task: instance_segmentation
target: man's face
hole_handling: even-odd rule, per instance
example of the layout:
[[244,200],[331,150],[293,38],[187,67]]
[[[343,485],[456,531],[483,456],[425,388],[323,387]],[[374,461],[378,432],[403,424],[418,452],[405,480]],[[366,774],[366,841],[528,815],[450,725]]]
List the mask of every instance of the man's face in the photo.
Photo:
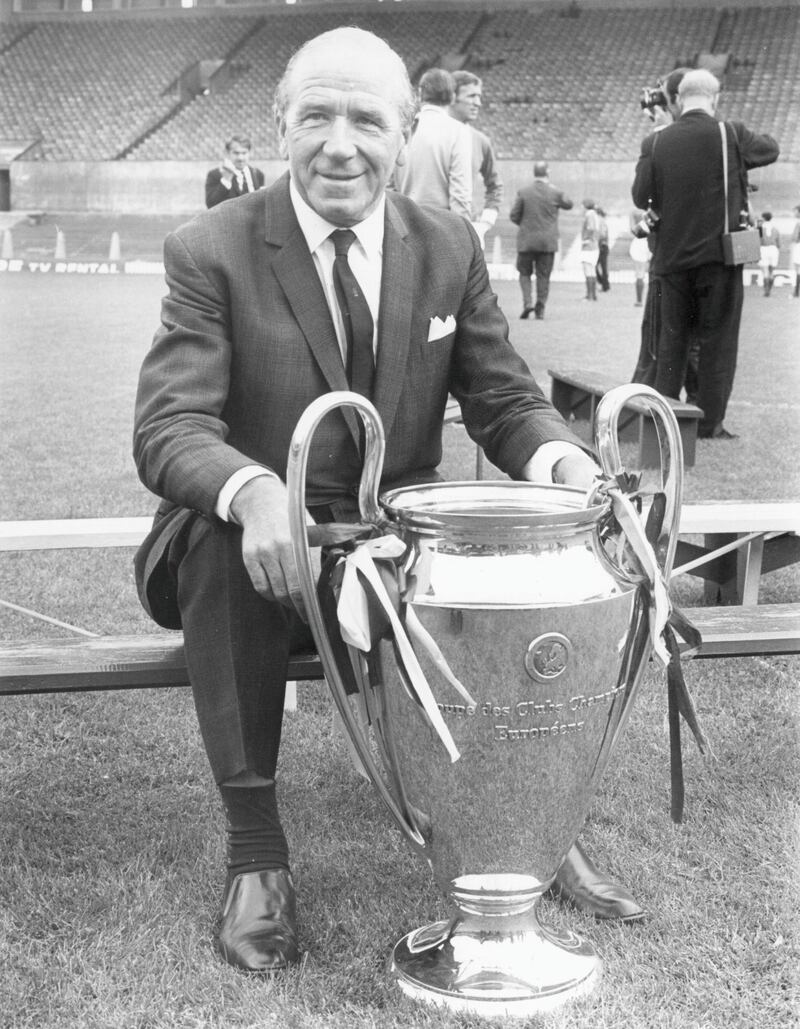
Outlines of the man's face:
[[406,136],[402,128],[399,102],[402,88],[397,72],[387,71],[384,56],[368,52],[354,53],[350,47],[342,48],[324,42],[301,57],[292,74],[288,89],[288,104],[279,125],[282,153],[288,157],[292,178],[302,197],[322,217],[339,227],[349,227],[361,221],[374,210],[384,192],[395,165],[401,162]]
[[473,122],[478,118],[482,102],[482,86],[477,83],[460,87],[451,106],[451,112],[456,119],[464,123]]
[[236,169],[240,171],[247,165],[249,156],[249,149],[238,143],[233,143],[228,149],[228,156]]

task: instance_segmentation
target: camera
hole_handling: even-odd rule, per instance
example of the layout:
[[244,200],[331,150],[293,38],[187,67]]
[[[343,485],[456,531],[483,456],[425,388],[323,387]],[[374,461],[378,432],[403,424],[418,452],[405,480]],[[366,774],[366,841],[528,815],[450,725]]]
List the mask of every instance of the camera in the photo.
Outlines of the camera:
[[647,238],[657,227],[660,220],[660,216],[652,208],[648,208],[641,219],[634,225],[632,232],[635,237],[640,239]]
[[666,110],[666,99],[662,87],[659,85],[655,87],[645,87],[641,90],[640,101],[640,106],[642,110],[646,110],[652,115],[656,107],[660,107]]

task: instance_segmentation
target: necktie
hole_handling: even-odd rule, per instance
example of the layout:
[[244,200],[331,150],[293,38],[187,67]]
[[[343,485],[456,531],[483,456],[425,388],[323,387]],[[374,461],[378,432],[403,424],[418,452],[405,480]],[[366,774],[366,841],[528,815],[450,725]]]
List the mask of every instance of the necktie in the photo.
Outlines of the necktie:
[[241,195],[247,192],[247,186],[245,177],[243,172],[240,171],[236,173],[236,178],[238,190]]
[[336,295],[343,321],[347,345],[346,362],[347,379],[352,390],[366,397],[371,398],[374,373],[373,338],[373,319],[361,289],[350,267],[347,255],[350,247],[355,239],[355,234],[348,229],[331,232],[330,238],[334,244],[335,254],[333,269],[333,278]]

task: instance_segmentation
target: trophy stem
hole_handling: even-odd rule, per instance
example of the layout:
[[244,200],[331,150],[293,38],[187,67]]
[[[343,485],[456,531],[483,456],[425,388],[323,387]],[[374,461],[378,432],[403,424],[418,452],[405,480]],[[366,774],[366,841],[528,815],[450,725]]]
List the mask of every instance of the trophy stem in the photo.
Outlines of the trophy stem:
[[[601,975],[601,962],[593,946],[569,931],[551,929],[540,924],[537,910],[539,898],[546,885],[526,876],[467,876],[452,885],[449,895],[457,910],[450,922],[439,922],[414,931],[398,942],[390,960],[390,971],[402,992],[416,1001],[481,1017],[530,1017],[550,1011],[592,991]],[[478,880],[487,884],[485,889],[478,888]]]

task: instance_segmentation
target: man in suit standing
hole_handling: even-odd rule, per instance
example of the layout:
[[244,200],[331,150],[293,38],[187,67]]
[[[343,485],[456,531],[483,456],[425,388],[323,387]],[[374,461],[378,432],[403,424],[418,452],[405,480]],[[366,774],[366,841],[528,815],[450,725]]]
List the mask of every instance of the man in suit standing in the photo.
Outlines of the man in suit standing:
[[205,189],[206,207],[211,208],[228,199],[253,192],[264,185],[265,178],[263,172],[249,164],[249,156],[252,146],[249,137],[234,134],[225,144],[225,155],[220,166],[211,170],[206,177]]
[[[699,351],[697,404],[705,412],[697,430],[700,437],[724,440],[736,438],[723,424],[734,380],[743,296],[742,266],[724,264],[722,243],[725,209],[723,169],[723,136],[715,116],[720,84],[707,69],[687,71],[678,85],[679,119],[643,140],[632,189],[633,202],[643,211],[650,207],[659,217],[651,269],[659,286],[661,323],[657,347],[654,387],[664,395],[678,399],[684,380],[693,336]],[[780,150],[773,137],[753,133],[738,121],[724,125],[728,172],[728,213],[730,229],[738,229],[747,216],[746,170],[775,162]]]
[[[133,450],[142,481],[162,499],[152,530],[136,556],[137,585],[144,606],[162,626],[183,628],[186,658],[202,736],[227,819],[227,873],[217,947],[226,962],[248,971],[272,973],[298,960],[294,889],[275,787],[287,662],[291,649],[310,645],[291,542],[285,476],[292,431],[307,405],[322,394],[350,387],[372,397],[387,433],[383,487],[435,479],[442,454],[442,423],[449,392],[459,400],[469,432],[495,463],[513,477],[589,486],[597,468],[544,397],[508,339],[506,323],[492,292],[478,239],[467,220],[446,211],[428,210],[384,189],[394,168],[402,162],[415,106],[403,61],[380,39],[359,29],[343,27],[311,40],[291,59],[274,99],[278,134],[290,171],[266,190],[204,213],[166,238],[165,255],[169,292],[162,306],[162,322],[140,373]],[[361,471],[358,425],[351,409],[332,413],[316,434],[307,474],[309,520],[358,521],[357,488]],[[577,845],[565,861],[556,884],[563,896],[599,917],[641,918],[641,909],[623,888],[597,873]],[[339,306],[341,275],[350,279],[346,305]]]
[[[510,211],[510,220],[518,226],[517,241],[517,267],[523,302],[522,319],[527,319],[532,311],[540,321],[544,316],[545,307],[549,294],[549,284],[559,243],[558,230],[558,210],[571,210],[574,202],[550,183],[548,164],[544,161],[537,161],[534,165],[534,181],[519,191]],[[536,304],[532,303],[532,275],[535,267],[536,277]]]

